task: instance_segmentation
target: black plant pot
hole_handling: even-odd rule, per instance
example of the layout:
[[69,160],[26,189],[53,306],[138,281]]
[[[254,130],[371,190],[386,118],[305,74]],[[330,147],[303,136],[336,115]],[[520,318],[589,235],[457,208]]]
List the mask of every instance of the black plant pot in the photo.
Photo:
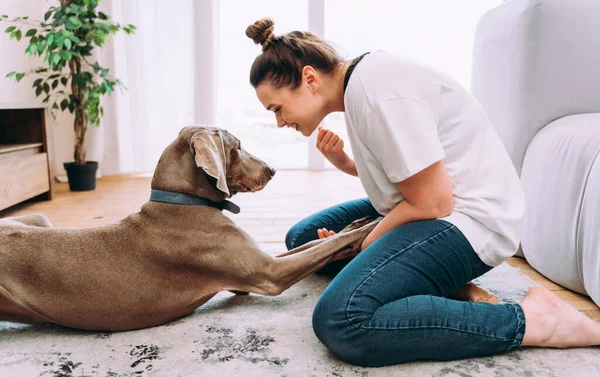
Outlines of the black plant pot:
[[92,161],[87,161],[85,164],[79,165],[73,162],[63,163],[64,167],[67,172],[69,186],[71,191],[83,191],[94,190],[96,186],[96,173],[98,166],[98,162]]

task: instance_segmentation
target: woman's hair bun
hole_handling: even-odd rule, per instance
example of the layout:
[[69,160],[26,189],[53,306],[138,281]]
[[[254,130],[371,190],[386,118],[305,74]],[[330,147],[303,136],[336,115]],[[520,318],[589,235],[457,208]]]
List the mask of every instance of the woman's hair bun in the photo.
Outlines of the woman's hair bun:
[[264,18],[257,21],[251,25],[247,27],[246,31],[246,35],[253,40],[255,44],[258,44],[262,45],[262,51],[264,51],[269,45],[274,37],[273,30],[274,32],[274,21],[268,18]]

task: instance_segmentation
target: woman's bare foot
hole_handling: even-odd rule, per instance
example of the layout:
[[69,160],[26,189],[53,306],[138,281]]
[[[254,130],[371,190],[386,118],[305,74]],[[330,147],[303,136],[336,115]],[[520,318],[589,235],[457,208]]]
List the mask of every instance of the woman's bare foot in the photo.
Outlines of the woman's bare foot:
[[449,297],[461,301],[486,302],[492,304],[499,304],[496,296],[489,292],[470,282],[469,282],[452,293]]
[[552,347],[557,348],[583,347],[596,345],[600,345],[600,325],[572,309],[557,296],[542,286],[537,286],[530,289],[520,304],[525,314],[526,327],[522,346]]

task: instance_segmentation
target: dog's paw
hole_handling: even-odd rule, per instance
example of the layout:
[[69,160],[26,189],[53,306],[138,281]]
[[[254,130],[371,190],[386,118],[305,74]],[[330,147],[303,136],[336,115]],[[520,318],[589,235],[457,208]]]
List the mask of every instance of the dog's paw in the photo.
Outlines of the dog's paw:
[[229,291],[237,295],[249,295],[249,292],[239,291],[235,290],[231,290]]
[[350,224],[341,230],[340,233],[344,232],[348,232],[353,230],[358,229],[372,221],[372,217],[370,216],[366,216],[362,218],[354,221]]

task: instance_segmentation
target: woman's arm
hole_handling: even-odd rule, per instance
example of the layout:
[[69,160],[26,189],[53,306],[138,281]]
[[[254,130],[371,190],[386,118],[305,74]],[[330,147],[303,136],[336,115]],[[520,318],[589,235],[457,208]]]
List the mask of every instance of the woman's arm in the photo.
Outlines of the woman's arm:
[[342,139],[330,130],[319,127],[316,145],[319,151],[337,168],[344,173],[358,177],[358,175],[355,163],[344,151],[344,143]]
[[353,176],[358,177],[358,174],[355,163],[349,156],[345,164],[340,164],[340,166],[335,165],[338,169],[345,173]]
[[448,215],[452,212],[454,202],[452,189],[452,185],[445,167],[442,161],[438,161],[430,166],[408,178],[401,182],[396,183],[404,198],[405,198],[393,208],[364,240],[361,249],[364,249],[384,234],[393,229],[401,225],[414,221],[440,218]]

